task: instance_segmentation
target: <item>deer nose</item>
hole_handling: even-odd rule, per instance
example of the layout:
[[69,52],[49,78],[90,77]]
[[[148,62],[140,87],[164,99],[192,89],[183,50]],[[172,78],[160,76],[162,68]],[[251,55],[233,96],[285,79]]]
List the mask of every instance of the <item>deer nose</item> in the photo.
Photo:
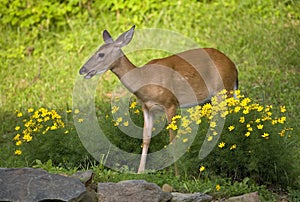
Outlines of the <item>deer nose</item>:
[[82,66],[80,70],[79,71],[80,76],[81,75],[86,73],[86,69],[85,66]]

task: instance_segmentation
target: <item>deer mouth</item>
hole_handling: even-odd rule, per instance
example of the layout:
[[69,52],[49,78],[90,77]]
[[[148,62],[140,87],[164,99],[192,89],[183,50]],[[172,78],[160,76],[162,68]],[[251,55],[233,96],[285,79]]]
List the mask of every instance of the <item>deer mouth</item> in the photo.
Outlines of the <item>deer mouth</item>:
[[97,73],[97,71],[96,70],[92,70],[88,72],[84,77],[85,79],[89,79],[96,75]]
[[96,75],[101,74],[107,71],[107,68],[101,70],[100,71],[94,70],[92,70],[87,73],[86,74],[84,77],[85,79],[89,79]]

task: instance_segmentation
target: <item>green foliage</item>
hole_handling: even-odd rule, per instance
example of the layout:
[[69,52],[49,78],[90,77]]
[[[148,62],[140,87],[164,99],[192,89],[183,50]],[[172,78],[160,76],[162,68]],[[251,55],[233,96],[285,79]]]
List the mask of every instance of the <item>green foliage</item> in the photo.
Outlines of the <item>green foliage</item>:
[[300,193],[299,189],[300,191],[299,187],[291,188],[289,186],[288,192],[288,196],[289,200],[294,202],[299,201],[300,201]]
[[12,1],[6,0],[0,5],[1,19],[1,24],[7,25],[11,25],[16,27],[29,28],[34,29],[32,28],[44,29],[48,29],[51,27],[67,26],[69,16],[86,17],[85,12],[90,2],[88,1],[75,0],[67,1],[55,1],[57,0],[43,1],[31,0],[27,1],[17,0]]
[[[115,145],[119,148],[127,152],[140,154],[142,149],[141,146],[142,144],[141,137],[137,138],[128,136],[128,134],[136,134],[136,128],[129,125],[136,125],[142,132],[143,124],[143,119],[141,106],[133,99],[128,103],[127,99],[123,100],[119,98],[119,102],[112,105],[111,106],[104,103],[98,103],[101,107],[98,111],[98,117],[99,123],[105,134],[108,139]],[[150,144],[149,152],[153,152],[158,151],[168,144],[169,137],[166,130],[164,130],[163,133],[154,136],[152,139],[153,144]],[[157,121],[158,122],[162,121],[159,118]],[[166,120],[162,120],[164,124]],[[123,143],[126,142],[126,144]]]

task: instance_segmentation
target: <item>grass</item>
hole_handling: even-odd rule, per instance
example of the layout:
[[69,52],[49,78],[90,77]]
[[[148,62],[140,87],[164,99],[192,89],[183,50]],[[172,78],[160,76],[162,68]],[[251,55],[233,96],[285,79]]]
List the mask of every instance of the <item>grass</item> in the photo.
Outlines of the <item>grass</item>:
[[[0,167],[15,167],[32,165],[32,163],[12,155],[14,150],[12,141],[16,119],[14,113],[16,109],[25,110],[30,107],[38,108],[45,107],[63,111],[72,107],[72,96],[74,84],[80,67],[102,42],[101,35],[102,30],[108,29],[114,37],[126,30],[134,24],[139,28],[161,28],[176,31],[194,40],[202,47],[212,47],[217,48],[225,53],[237,64],[239,71],[240,89],[249,96],[264,104],[285,105],[288,110],[288,125],[294,128],[293,134],[297,136],[300,132],[299,118],[300,118],[299,104],[300,96],[300,69],[299,65],[300,51],[300,28],[299,3],[291,1],[284,3],[269,0],[264,2],[249,0],[242,3],[217,1],[208,1],[207,3],[179,1],[167,9],[154,4],[158,7],[143,13],[136,12],[134,17],[130,10],[105,11],[98,15],[83,21],[74,17],[68,19],[66,26],[41,30],[37,33],[29,29],[14,27],[7,25],[0,25],[0,45],[5,48],[0,50],[1,67],[0,72],[0,120],[1,124],[0,129]],[[109,72],[100,78],[97,94],[97,101],[106,100],[108,94],[120,83],[115,76]],[[129,58],[139,65],[146,63],[149,59],[159,57],[166,53],[146,51],[145,53],[130,54]],[[298,145],[295,149],[295,161],[300,165],[300,150]],[[292,190],[293,197],[297,199],[297,192]],[[31,48],[35,48],[33,52],[29,52]],[[72,135],[76,136],[76,131],[73,131]],[[195,184],[186,186],[195,187]]]

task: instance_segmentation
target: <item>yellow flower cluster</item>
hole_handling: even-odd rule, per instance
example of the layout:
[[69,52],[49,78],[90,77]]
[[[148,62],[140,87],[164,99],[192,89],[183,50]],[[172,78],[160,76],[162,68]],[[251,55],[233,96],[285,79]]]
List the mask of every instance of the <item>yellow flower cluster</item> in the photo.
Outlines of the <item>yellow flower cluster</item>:
[[[115,127],[116,126],[122,126],[120,125],[127,127],[129,124],[128,118],[129,114],[125,112],[124,117],[117,117],[113,120],[112,121]],[[137,107],[137,103],[136,101],[132,101],[130,104],[129,108],[132,113],[135,114],[139,114],[140,112],[140,111]],[[119,114],[120,107],[116,105],[113,105],[111,108],[111,113],[114,114]],[[105,117],[109,117],[108,115]]]
[[[65,126],[64,122],[62,121],[62,117],[54,110],[50,110],[43,108],[41,108],[35,111],[34,110],[33,108],[28,108],[27,111],[30,115],[30,117],[28,121],[26,118],[22,120],[22,126],[17,125],[15,128],[16,134],[13,139],[15,141],[15,145],[20,147],[23,143],[27,143],[31,142],[35,134],[45,134],[49,131],[53,131],[58,129],[60,128],[64,128]],[[16,115],[18,118],[23,117],[23,113],[17,110],[16,111]],[[15,152],[15,155],[21,155],[22,151],[18,148]]]
[[[227,133],[239,134],[244,130],[243,136],[249,138],[253,133],[257,137],[263,138],[268,141],[272,134],[265,125],[267,124],[271,125],[282,124],[286,123],[286,116],[272,117],[274,116],[272,111],[273,107],[272,105],[263,106],[257,103],[255,103],[249,98],[242,95],[239,90],[228,92],[226,90],[222,90],[219,94],[211,99],[211,102],[201,106],[196,106],[188,109],[189,116],[184,116],[182,117],[178,115],[173,118],[171,123],[167,127],[167,129],[177,130],[177,138],[182,134],[187,134],[191,132],[189,125],[193,122],[200,125],[204,119],[208,120],[210,129],[213,133],[207,137],[207,141],[212,141],[214,137],[219,134],[215,130],[218,123],[212,119],[217,115],[223,118],[225,118],[230,115],[239,117],[237,123],[231,123],[227,128]],[[232,143],[227,145],[230,151],[237,149],[238,144]],[[287,133],[285,132],[293,129],[291,128],[284,128],[279,134],[282,138]],[[285,106],[279,106],[279,112],[282,114],[286,112]],[[221,149],[227,146],[225,142],[222,142],[217,145]],[[184,130],[179,130],[178,126],[179,122]]]

